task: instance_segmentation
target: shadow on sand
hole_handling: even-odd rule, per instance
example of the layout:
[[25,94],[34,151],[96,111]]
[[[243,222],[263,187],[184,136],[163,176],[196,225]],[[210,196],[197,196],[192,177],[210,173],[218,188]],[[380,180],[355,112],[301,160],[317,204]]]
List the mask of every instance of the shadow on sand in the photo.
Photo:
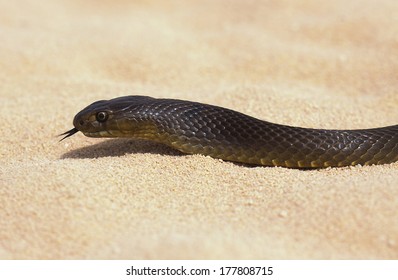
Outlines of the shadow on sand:
[[122,139],[112,139],[100,143],[84,147],[70,151],[62,155],[61,159],[93,158],[106,157],[113,157],[122,156],[126,154],[141,154],[146,153],[164,155],[182,156],[184,154],[167,146],[149,141],[140,140]]
[[[114,157],[123,156],[127,154],[152,154],[176,156],[181,156],[188,155],[162,144],[150,141],[129,139],[111,139],[100,143],[92,145],[87,146],[67,152],[60,157],[62,159],[80,159],[89,158],[89,159],[105,157]],[[250,168],[257,167],[261,167],[258,165],[235,162],[231,162],[235,165]],[[298,169],[303,171],[310,170],[317,170],[315,169]]]

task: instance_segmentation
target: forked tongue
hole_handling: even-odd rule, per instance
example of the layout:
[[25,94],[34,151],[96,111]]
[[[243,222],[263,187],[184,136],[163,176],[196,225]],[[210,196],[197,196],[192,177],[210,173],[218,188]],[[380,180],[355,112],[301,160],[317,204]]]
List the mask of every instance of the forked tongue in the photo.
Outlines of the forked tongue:
[[57,136],[65,136],[58,142],[60,142],[65,139],[71,136],[79,131],[78,129],[74,128],[72,128],[72,129],[63,133]]

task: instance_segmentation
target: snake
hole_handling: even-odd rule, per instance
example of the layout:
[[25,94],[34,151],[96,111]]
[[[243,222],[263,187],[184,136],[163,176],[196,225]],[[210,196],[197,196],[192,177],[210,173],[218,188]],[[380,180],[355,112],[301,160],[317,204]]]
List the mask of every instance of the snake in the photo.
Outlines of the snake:
[[113,138],[118,137],[149,140],[161,143],[187,154],[199,154],[222,160],[258,166],[276,166],[294,168],[319,168],[361,165],[388,164],[398,160],[398,125],[366,129],[343,130],[306,128],[285,125],[269,122],[226,108],[202,103],[183,100],[159,98],[137,95],[130,95],[107,100],[99,100],[89,105],[76,114],[73,120],[73,128],[58,136],[64,136],[60,141],[80,131],[87,137]]

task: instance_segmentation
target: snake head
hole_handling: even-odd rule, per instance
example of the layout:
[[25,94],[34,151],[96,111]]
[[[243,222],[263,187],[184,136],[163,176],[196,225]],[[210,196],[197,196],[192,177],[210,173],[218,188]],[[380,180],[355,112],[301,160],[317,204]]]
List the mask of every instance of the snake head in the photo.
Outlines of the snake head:
[[73,122],[74,128],[59,135],[60,136],[64,136],[60,141],[71,136],[80,131],[85,135],[91,137],[111,137],[107,129],[107,121],[113,114],[112,110],[109,108],[108,104],[109,102],[105,100],[101,100],[93,103],[88,106],[79,112],[74,118]]
[[109,100],[102,100],[94,102],[79,112],[74,118],[73,122],[74,128],[60,135],[65,137],[61,139],[61,141],[80,131],[86,136],[91,137],[128,137],[131,133],[136,128],[134,124],[135,122],[131,112],[136,107],[153,98],[144,96],[127,96],[125,97],[121,97]]

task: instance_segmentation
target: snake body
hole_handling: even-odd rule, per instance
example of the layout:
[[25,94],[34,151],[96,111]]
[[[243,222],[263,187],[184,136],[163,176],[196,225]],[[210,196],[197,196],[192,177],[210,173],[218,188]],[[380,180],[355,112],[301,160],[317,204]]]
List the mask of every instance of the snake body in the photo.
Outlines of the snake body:
[[282,125],[260,120],[233,110],[211,105],[188,101],[171,99],[160,99],[144,96],[127,96],[108,100],[97,101],[88,106],[76,115],[73,122],[74,128],[61,135],[68,137],[79,131],[90,137],[127,137],[151,140],[165,144],[184,153],[206,155],[224,160],[257,165],[290,167],[295,168],[317,168],[333,166],[335,167],[357,165],[387,164],[398,160],[398,125],[378,128],[353,130],[330,130],[305,128]]

